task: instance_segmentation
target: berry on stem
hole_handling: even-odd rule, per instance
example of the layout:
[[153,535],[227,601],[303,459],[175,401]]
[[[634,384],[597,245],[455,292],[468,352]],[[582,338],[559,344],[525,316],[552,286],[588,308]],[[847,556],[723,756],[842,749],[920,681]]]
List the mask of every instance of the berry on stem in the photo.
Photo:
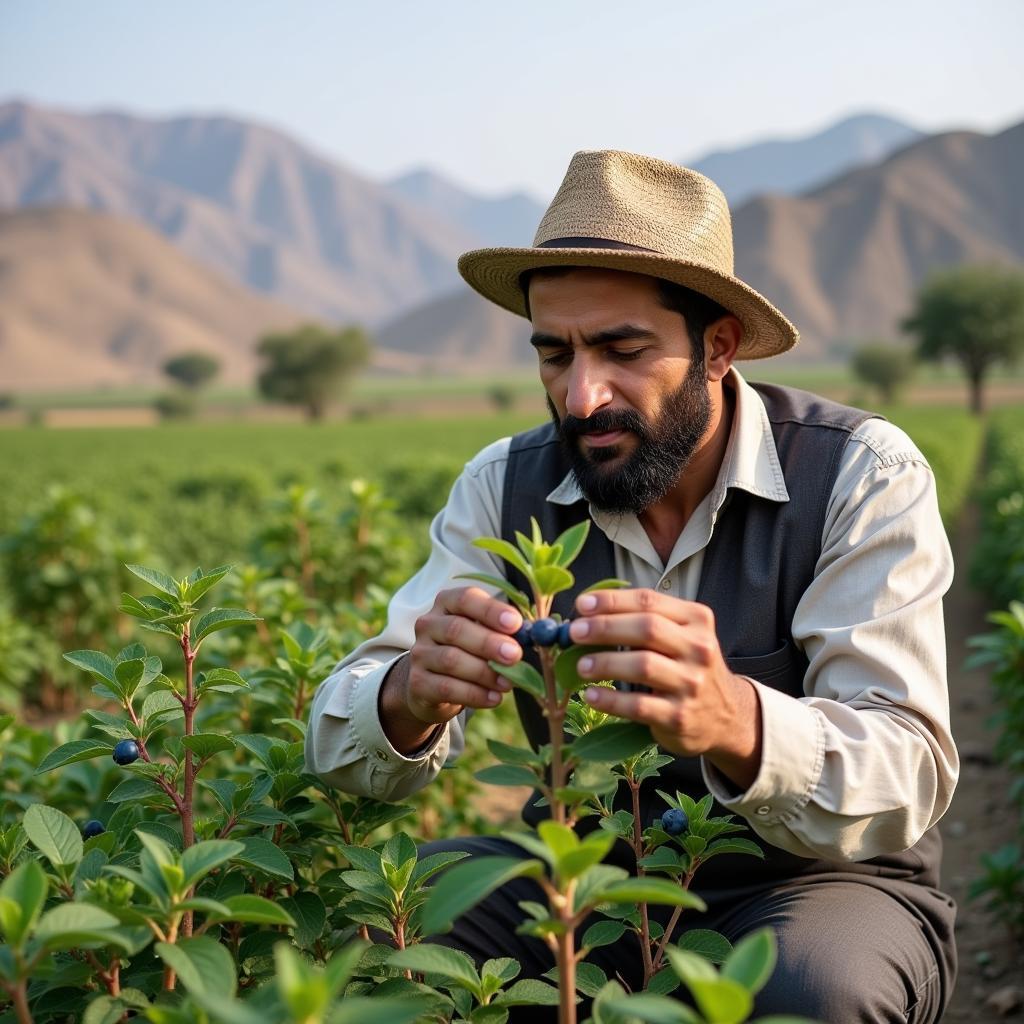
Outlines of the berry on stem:
[[573,642],[569,634],[571,620],[565,620],[559,626],[557,641],[559,648],[566,649],[572,646]]
[[137,742],[132,739],[123,739],[116,744],[112,756],[115,763],[121,766],[129,765],[138,759],[140,755],[140,750]]
[[684,811],[675,808],[671,808],[662,815],[661,824],[663,831],[672,836],[681,835],[688,827],[688,818]]
[[85,823],[82,829],[82,834],[85,839],[92,838],[103,833],[105,830],[103,823],[95,819],[91,819]]
[[532,642],[539,647],[550,647],[557,641],[559,630],[559,625],[553,618],[547,617],[534,621],[531,632]]
[[532,624],[525,620],[519,630],[513,635],[512,639],[516,641],[524,650],[530,645],[531,641]]

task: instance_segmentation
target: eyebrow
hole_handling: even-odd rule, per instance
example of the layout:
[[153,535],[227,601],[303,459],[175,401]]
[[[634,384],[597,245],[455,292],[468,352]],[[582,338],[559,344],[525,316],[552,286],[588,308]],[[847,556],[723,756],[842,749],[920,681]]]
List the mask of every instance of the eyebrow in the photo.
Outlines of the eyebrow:
[[[631,324],[625,324],[600,331],[583,339],[585,345],[589,347],[602,345],[627,340],[638,340],[653,339],[658,336],[652,330]],[[570,343],[560,337],[539,332],[533,332],[529,342],[536,348],[570,348]]]

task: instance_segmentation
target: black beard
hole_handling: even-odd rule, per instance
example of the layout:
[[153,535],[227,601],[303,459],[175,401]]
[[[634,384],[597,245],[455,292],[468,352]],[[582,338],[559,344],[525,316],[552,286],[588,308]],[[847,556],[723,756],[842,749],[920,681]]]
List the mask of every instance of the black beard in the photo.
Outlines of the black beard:
[[[548,405],[580,491],[595,508],[608,513],[639,515],[664,497],[680,478],[710,424],[712,409],[701,361],[693,360],[679,389],[668,396],[658,420],[650,424],[636,410],[600,411],[583,420],[569,414],[560,420],[549,398]],[[638,444],[619,468],[604,468],[604,464],[620,457],[621,449],[617,444],[587,451],[580,442],[581,434],[624,430],[636,435]]]

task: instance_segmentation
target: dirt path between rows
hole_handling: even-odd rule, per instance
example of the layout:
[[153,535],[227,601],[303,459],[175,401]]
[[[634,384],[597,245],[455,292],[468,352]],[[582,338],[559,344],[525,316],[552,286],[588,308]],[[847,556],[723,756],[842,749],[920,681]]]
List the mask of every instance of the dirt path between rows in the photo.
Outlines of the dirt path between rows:
[[[988,629],[985,617],[990,605],[968,585],[970,553],[978,531],[977,509],[968,508],[953,541],[957,575],[945,602],[950,698],[953,732],[961,754],[961,776],[952,804],[939,826],[945,843],[942,874],[943,886],[958,902],[957,940],[960,968],[957,986],[942,1024],[991,1024],[1008,1019],[987,1000],[1007,995],[1008,986],[1024,991],[1024,950],[1014,947],[1004,927],[966,896],[972,880],[979,875],[980,857],[1015,839],[1019,812],[1008,800],[1010,773],[1001,765],[994,763],[991,754],[996,734],[985,725],[994,708],[986,671],[964,669],[968,638]],[[1011,1019],[1024,1019],[1024,1008],[1013,1010]]]

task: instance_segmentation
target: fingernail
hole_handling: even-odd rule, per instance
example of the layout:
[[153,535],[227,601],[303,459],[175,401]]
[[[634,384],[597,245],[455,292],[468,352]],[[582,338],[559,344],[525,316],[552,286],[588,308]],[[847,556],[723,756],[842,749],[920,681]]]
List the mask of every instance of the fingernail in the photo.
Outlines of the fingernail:
[[519,617],[514,611],[504,611],[500,614],[499,621],[500,625],[504,628],[511,628],[515,627]]
[[593,667],[594,659],[588,656],[579,660],[577,668],[579,673],[583,675],[589,674]]
[[599,705],[603,699],[602,689],[598,687],[587,687],[584,692],[584,698],[588,704]]
[[597,605],[597,598],[593,595],[588,594],[580,597],[577,602],[577,607],[582,611],[593,611]]
[[488,703],[492,705],[495,705],[499,703],[501,699],[501,694],[491,691],[489,691],[486,698]]
[[583,640],[590,632],[590,626],[589,622],[581,620],[574,620],[570,626],[570,637],[574,640]]
[[495,685],[497,689],[503,692],[507,692],[511,690],[511,683],[507,680],[499,676],[496,681]]
[[509,642],[503,642],[500,646],[499,653],[502,660],[506,662],[512,662],[516,655],[519,649],[515,643]]

